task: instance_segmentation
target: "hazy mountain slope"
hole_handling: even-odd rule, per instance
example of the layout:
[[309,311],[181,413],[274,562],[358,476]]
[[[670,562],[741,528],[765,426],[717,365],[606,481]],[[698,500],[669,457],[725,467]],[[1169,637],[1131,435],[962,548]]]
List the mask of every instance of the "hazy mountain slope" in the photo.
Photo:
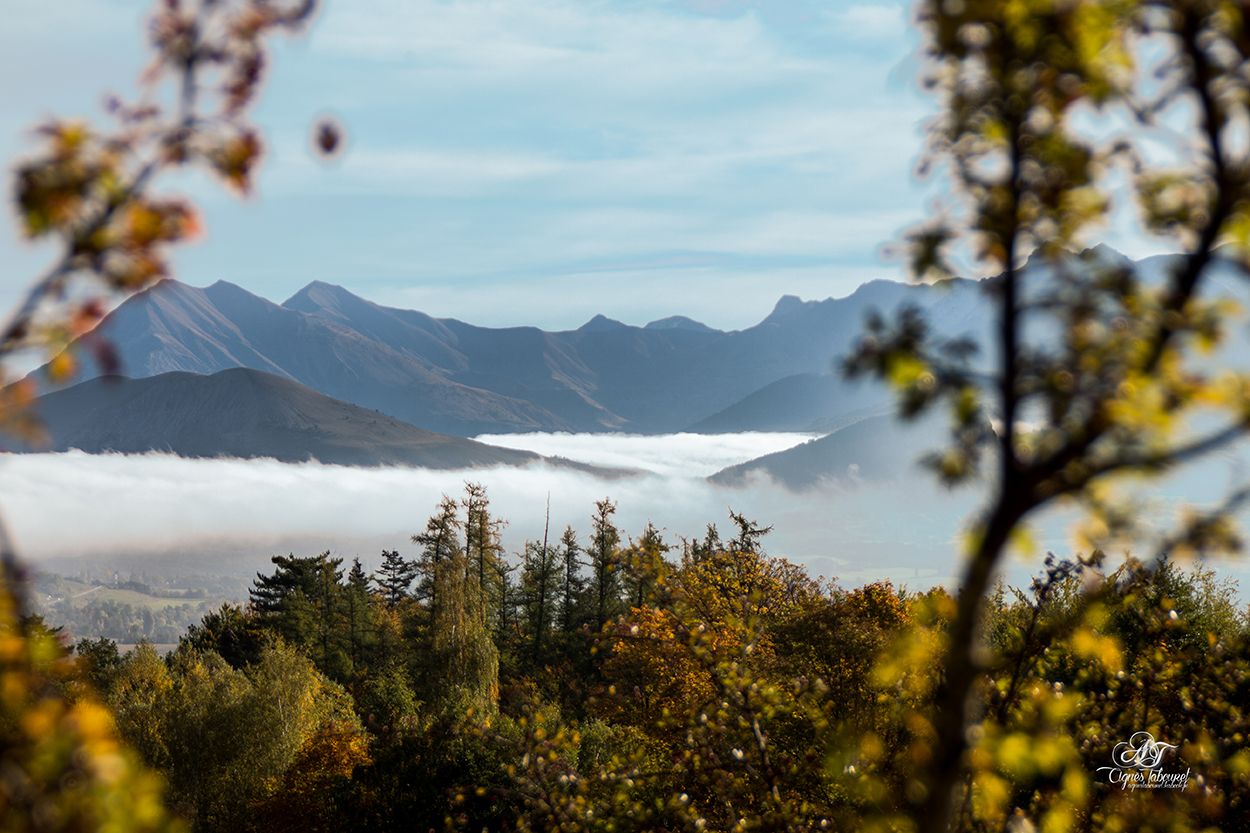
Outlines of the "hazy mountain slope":
[[542,459],[537,454],[491,446],[461,438],[432,433],[369,410],[325,396],[288,379],[249,369],[232,369],[209,375],[176,372],[140,379],[98,378],[40,397],[36,407],[52,438],[51,450],[116,451],[123,452],[170,451],[186,457],[271,457],[285,461],[316,460],[347,465],[404,465],[443,469],[493,465],[521,465]]
[[[139,377],[172,371],[210,373],[234,367],[258,369],[293,379],[321,392],[429,429],[458,434],[573,427],[558,416],[531,402],[458,383],[417,352],[397,347],[394,331],[362,332],[325,315],[310,315],[278,305],[223,281],[201,290],[169,280],[125,302],[104,321],[101,331],[116,344],[125,376]],[[439,343],[435,337],[426,340],[430,346]],[[410,336],[411,324],[403,331]]]
[[850,485],[860,481],[882,481],[917,476],[919,460],[926,454],[942,447],[947,438],[946,425],[941,414],[914,423],[902,422],[892,415],[868,417],[845,426],[824,437],[720,471],[708,479],[720,485],[740,485],[757,476],[767,476],[780,485],[798,491],[829,482],[839,482]]
[[699,433],[732,433],[745,431],[786,432],[828,432],[836,429],[840,423],[889,410],[892,394],[886,386],[870,382],[849,382],[834,374],[805,373],[788,376],[768,384],[727,408],[692,425],[688,430]]

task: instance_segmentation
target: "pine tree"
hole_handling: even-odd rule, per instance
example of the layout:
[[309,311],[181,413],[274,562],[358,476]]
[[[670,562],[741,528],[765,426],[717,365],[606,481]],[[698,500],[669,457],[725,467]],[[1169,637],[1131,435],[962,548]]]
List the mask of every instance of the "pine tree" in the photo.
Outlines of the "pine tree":
[[312,557],[276,556],[271,559],[277,570],[269,577],[258,573],[250,592],[251,606],[262,624],[272,627],[291,644],[303,646],[327,675],[340,679],[350,674],[349,661],[344,646],[344,625],[346,621],[345,589],[342,584],[342,558],[331,558],[329,551]]
[[755,521],[747,519],[743,514],[730,510],[730,518],[737,531],[736,537],[728,543],[727,548],[732,551],[755,554],[761,553],[760,540],[772,530],[773,526],[761,527]]
[[496,576],[495,583],[498,593],[497,610],[495,618],[495,642],[502,652],[513,642],[517,609],[519,602],[520,592],[516,582],[512,577],[518,566],[501,559],[495,563]]
[[579,627],[583,600],[586,590],[586,582],[581,572],[581,563],[578,557],[582,551],[575,529],[571,525],[566,527],[561,539],[559,558],[561,569],[561,582],[558,614],[560,630],[566,635],[574,632]]
[[542,660],[547,636],[555,624],[556,599],[561,577],[562,565],[556,550],[544,543],[527,542],[522,567],[521,587],[522,607],[532,660],[537,666]]
[[591,560],[591,596],[593,604],[595,629],[600,631],[609,620],[620,612],[621,602],[620,554],[619,550],[620,534],[611,520],[617,506],[606,498],[596,503],[596,510],[592,518],[592,531],[590,545],[587,552]]
[[358,558],[355,558],[347,577],[346,596],[349,639],[349,653],[354,669],[359,669],[366,659],[366,653],[374,641],[373,626],[370,602],[369,579]]
[[394,608],[409,596],[409,590],[419,571],[416,564],[405,559],[396,551],[382,551],[382,563],[374,577],[374,581],[378,586],[389,607]]

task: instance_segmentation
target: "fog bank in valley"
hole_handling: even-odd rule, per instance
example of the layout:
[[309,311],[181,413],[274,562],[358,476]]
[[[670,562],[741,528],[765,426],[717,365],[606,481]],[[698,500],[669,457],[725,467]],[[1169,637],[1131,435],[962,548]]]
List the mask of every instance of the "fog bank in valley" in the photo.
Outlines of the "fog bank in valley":
[[[265,460],[190,460],[167,454],[93,455],[77,452],[4,456],[0,461],[0,509],[22,557],[57,571],[82,567],[185,571],[240,575],[265,566],[271,554],[330,552],[376,567],[382,548],[416,554],[409,536],[420,529],[443,493],[458,496],[467,480],[487,485],[495,514],[508,520],[503,544],[518,553],[525,540],[541,538],[548,494],[554,535],[571,523],[585,538],[594,501],[608,496],[618,504],[617,520],[625,535],[636,535],[650,520],[673,541],[702,535],[708,522],[727,530],[730,508],[773,528],[765,549],[806,565],[812,573],[854,585],[884,577],[917,589],[949,581],[957,568],[960,534],[978,502],[977,490],[945,491],[918,468],[913,476],[894,482],[835,485],[797,495],[761,478],[737,489],[712,485],[705,478],[721,468],[802,442],[806,435],[757,434],[641,436],[534,434],[484,437],[479,439],[595,464],[642,470],[638,476],[605,480],[591,474],[543,465],[447,471],[400,468],[358,468]],[[1042,525],[1037,534],[1041,548],[1067,553],[1067,524],[1060,519]],[[1037,564],[1017,559],[1008,570],[1011,581],[1024,581]]]
[[189,460],[166,454],[90,455],[78,452],[5,456],[0,462],[0,510],[23,557],[62,569],[77,561],[156,567],[159,560],[172,568],[211,572],[241,572],[263,565],[273,553],[328,551],[374,565],[383,547],[413,554],[409,535],[419,530],[442,494],[458,495],[465,481],[479,481],[488,487],[494,512],[509,521],[503,540],[510,551],[518,551],[526,539],[541,537],[547,498],[550,493],[552,527],[557,533],[568,523],[585,533],[595,500],[608,496],[618,504],[617,520],[626,534],[636,535],[649,520],[672,538],[700,536],[709,522],[727,528],[729,508],[776,528],[767,541],[769,551],[807,564],[815,574],[861,580],[881,576],[925,585],[944,578],[968,497],[941,499],[921,512],[913,499],[905,518],[900,518],[896,487],[838,489],[796,496],[764,480],[737,490],[712,486],[703,479],[720,468],[800,443],[809,437],[796,434],[678,435],[660,436],[531,434],[489,437],[485,440],[597,464],[642,469],[640,476],[611,480],[547,466],[440,471],[395,468],[365,469],[259,460]]

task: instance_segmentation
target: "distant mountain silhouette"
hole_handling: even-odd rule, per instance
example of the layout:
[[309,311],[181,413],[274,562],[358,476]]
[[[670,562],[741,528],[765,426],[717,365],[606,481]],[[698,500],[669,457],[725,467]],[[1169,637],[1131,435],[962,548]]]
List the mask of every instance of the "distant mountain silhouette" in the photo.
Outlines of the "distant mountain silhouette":
[[713,483],[730,486],[744,485],[755,477],[765,476],[791,490],[800,491],[831,483],[852,486],[862,482],[879,482],[918,476],[920,472],[919,463],[925,455],[943,447],[949,436],[943,412],[915,422],[903,422],[893,415],[870,416],[850,423],[823,437],[725,469],[708,478]]
[[676,315],[653,321],[647,324],[644,329],[661,330],[681,329],[707,333],[716,332],[713,328],[685,316]]
[[[856,392],[830,373],[862,332],[864,319],[872,308],[887,314],[908,303],[927,310],[945,333],[982,336],[987,321],[982,295],[972,281],[951,281],[939,287],[873,281],[844,298],[810,302],[786,295],[759,325],[725,333],[679,315],[638,328],[598,315],[576,330],[550,332],[531,327],[488,328],[375,304],[334,285],[313,281],[280,306],[223,281],[202,289],[169,280],[128,300],[104,320],[99,331],[116,345],[124,376],[139,378],[175,371],[208,374],[241,366],[297,381],[324,394],[430,430],[463,436],[526,431],[623,431],[657,433],[685,430],[790,430],[833,424],[881,401]],[[777,400],[771,414],[766,400],[776,382],[793,398]]]
[[733,433],[743,431],[812,432],[830,432],[846,422],[889,410],[891,406],[891,392],[887,387],[874,383],[852,384],[831,373],[820,374],[806,373],[788,376],[764,386],[725,409],[694,424],[689,430],[700,433]]
[[500,448],[469,440],[425,431],[380,413],[327,397],[291,380],[251,369],[233,369],[205,375],[177,371],[141,379],[101,377],[40,397],[35,407],[52,440],[52,450],[78,449],[89,452],[125,452],[168,451],[187,457],[268,457],[291,462],[315,459],[325,463],[361,466],[399,465],[441,469],[530,464],[544,459],[531,452]]

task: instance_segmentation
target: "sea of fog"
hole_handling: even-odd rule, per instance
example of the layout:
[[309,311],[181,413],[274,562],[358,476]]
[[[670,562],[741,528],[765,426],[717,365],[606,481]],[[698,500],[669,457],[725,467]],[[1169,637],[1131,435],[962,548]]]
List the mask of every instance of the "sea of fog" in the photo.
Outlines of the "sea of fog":
[[[805,564],[812,573],[851,585],[882,578],[917,589],[949,582],[958,567],[959,537],[980,499],[975,490],[946,491],[920,471],[900,482],[826,488],[797,495],[763,478],[737,488],[709,484],[705,477],[725,467],[802,443],[808,434],[653,435],[494,434],[480,440],[598,465],[642,470],[638,476],[605,480],[584,472],[543,465],[447,471],[400,468],[359,468],[266,460],[191,460],[159,453],[91,455],[79,452],[0,456],[0,513],[21,556],[48,569],[71,570],[85,567],[247,575],[275,554],[329,552],[376,566],[383,548],[415,555],[411,541],[443,494],[458,495],[467,480],[487,486],[494,512],[508,521],[503,544],[516,553],[527,539],[541,539],[548,499],[554,536],[571,524],[585,537],[595,500],[608,497],[618,504],[617,521],[626,535],[635,535],[650,521],[672,539],[701,536],[710,522],[727,531],[731,509],[775,528],[765,541],[767,551]],[[1067,524],[1055,521],[1038,532],[1040,551],[1067,552]],[[1009,580],[1022,583],[1036,567],[1036,559],[1016,559],[1009,566]]]

